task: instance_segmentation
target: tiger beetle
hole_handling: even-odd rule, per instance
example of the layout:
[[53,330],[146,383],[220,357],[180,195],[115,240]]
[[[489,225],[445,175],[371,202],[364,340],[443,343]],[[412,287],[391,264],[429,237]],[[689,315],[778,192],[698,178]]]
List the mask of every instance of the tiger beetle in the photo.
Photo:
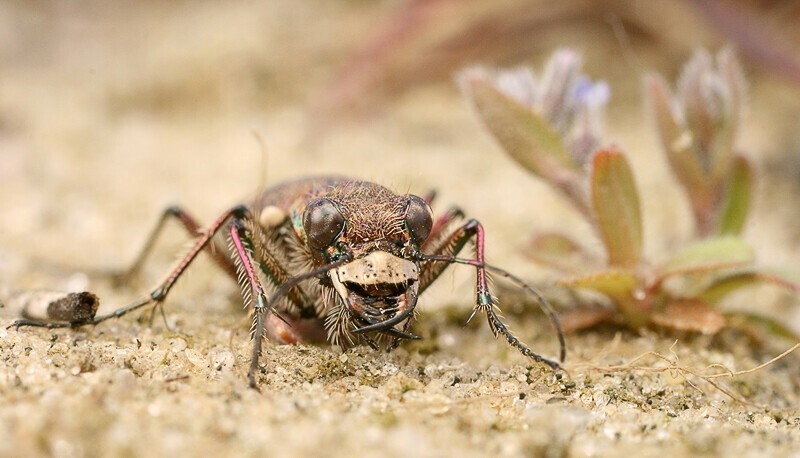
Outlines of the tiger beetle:
[[[148,295],[105,315],[78,313],[72,316],[62,310],[59,317],[42,316],[17,320],[10,327],[36,326],[52,328],[92,325],[125,315],[148,305],[159,307],[180,277],[202,251],[207,251],[218,266],[240,283],[245,307],[253,312],[252,338],[254,342],[248,376],[249,385],[256,389],[258,366],[264,336],[275,342],[291,344],[326,341],[343,347],[364,343],[375,349],[384,347],[388,352],[404,340],[420,339],[409,331],[416,314],[417,298],[452,264],[468,265],[476,269],[477,302],[467,322],[479,313],[485,314],[492,332],[503,337],[522,354],[555,370],[562,368],[559,363],[536,354],[519,340],[501,320],[488,285],[487,271],[503,276],[535,296],[557,331],[560,345],[560,363],[566,358],[565,339],[555,312],[543,297],[530,285],[508,272],[485,262],[484,229],[475,218],[462,223],[463,213],[454,208],[434,220],[430,206],[434,192],[424,197],[407,194],[397,194],[378,184],[339,177],[324,176],[299,179],[267,189],[248,204],[231,207],[204,230],[188,212],[177,206],[167,207],[125,276],[130,277],[139,271],[167,221],[175,217],[196,241],[173,270]],[[229,258],[225,256],[215,235],[227,231]],[[475,243],[474,259],[457,256],[473,238]]]

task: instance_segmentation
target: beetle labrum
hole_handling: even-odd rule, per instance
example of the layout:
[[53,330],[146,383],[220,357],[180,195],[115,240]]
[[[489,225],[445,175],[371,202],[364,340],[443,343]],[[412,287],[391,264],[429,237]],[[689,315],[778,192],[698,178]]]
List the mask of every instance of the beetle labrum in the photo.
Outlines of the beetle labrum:
[[[197,241],[178,264],[149,295],[105,315],[81,316],[75,319],[46,317],[16,321],[11,326],[73,327],[97,324],[149,305],[160,306],[177,280],[201,252],[207,250],[220,267],[240,282],[245,305],[253,310],[253,351],[248,377],[251,386],[257,387],[256,375],[264,335],[277,342],[290,344],[325,341],[344,346],[365,343],[376,349],[383,345],[390,350],[406,339],[419,339],[409,331],[416,314],[417,298],[453,263],[470,265],[476,269],[477,300],[470,319],[480,312],[485,313],[491,330],[525,355],[556,370],[560,368],[559,363],[536,354],[514,336],[500,318],[488,285],[487,270],[500,274],[535,295],[558,332],[561,362],[565,355],[564,337],[555,313],[538,292],[517,277],[499,268],[486,264],[484,258],[484,230],[477,220],[471,219],[460,225],[460,212],[454,209],[434,220],[429,205],[430,198],[397,194],[378,184],[339,177],[311,177],[285,183],[266,190],[249,204],[229,208],[204,231],[189,213],[178,207],[166,209],[128,273],[139,270],[168,218],[177,218]],[[217,249],[215,235],[227,231],[230,259]],[[475,259],[458,258],[458,254],[473,237],[475,241]]]

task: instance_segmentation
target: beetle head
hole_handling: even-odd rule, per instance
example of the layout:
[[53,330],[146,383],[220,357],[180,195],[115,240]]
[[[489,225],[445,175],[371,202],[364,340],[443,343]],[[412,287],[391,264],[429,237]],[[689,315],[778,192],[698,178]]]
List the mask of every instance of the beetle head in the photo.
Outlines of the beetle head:
[[382,186],[366,182],[347,182],[308,202],[302,212],[302,237],[317,266],[343,259],[352,260],[329,272],[322,282],[335,290],[338,305],[329,317],[329,332],[378,332],[396,337],[411,337],[394,326],[409,323],[416,305],[419,286],[419,249],[429,235],[432,225],[431,209],[422,198],[412,195],[397,195]]

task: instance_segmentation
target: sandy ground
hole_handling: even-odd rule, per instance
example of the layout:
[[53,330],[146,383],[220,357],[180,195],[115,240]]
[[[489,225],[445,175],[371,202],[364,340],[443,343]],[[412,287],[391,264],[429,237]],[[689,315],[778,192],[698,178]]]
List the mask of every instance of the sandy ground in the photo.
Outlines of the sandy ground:
[[[132,316],[82,330],[0,330],[0,455],[7,456],[486,456],[652,456],[745,455],[796,456],[800,447],[800,379],[796,354],[753,374],[717,380],[745,403],[651,355],[634,363],[645,369],[615,368],[653,350],[679,366],[701,372],[714,363],[739,371],[760,365],[793,344],[771,340],[758,345],[739,333],[727,330],[714,338],[605,329],[569,336],[568,375],[559,378],[494,339],[483,321],[462,326],[471,309],[471,272],[447,276],[421,301],[422,313],[416,331],[426,338],[389,354],[358,348],[266,346],[259,393],[246,387],[249,345],[236,286],[203,258],[175,290],[166,305],[167,322]],[[487,226],[489,258],[523,276],[544,281],[550,275],[527,262],[518,252],[532,229],[564,228],[577,237],[591,237],[590,231],[556,195],[518,169],[484,135],[451,84],[433,85],[403,96],[367,122],[342,126],[317,143],[304,122],[306,101],[322,85],[383,8],[363,2],[332,2],[321,11],[309,2],[282,2],[260,6],[244,2],[222,8],[208,2],[182,10],[178,4],[130,11],[100,5],[3,3],[0,7],[0,275],[2,286],[23,289],[92,289],[102,298],[102,313],[129,302],[162,276],[186,242],[177,227],[170,231],[138,284],[116,289],[90,270],[121,267],[131,260],[165,205],[178,201],[205,222],[263,185],[307,174],[343,173],[377,181],[401,191],[439,189],[438,211],[455,202]],[[618,83],[622,104],[612,109],[611,136],[628,150],[646,178],[641,179],[649,251],[656,259],[690,231],[686,208],[676,203],[677,187],[662,169],[651,131],[643,121],[635,80]],[[764,169],[786,169],[797,162],[784,156],[798,147],[785,126],[799,108],[782,84],[758,74],[752,88],[753,109],[744,140]],[[786,182],[797,177],[786,171],[761,185],[756,220],[747,233],[766,264],[797,266],[796,214],[778,198],[797,189]],[[518,310],[508,316],[524,340],[543,354],[556,355],[557,342],[537,310]],[[746,306],[765,308],[763,295],[745,296]],[[799,322],[796,307],[779,309],[790,324]],[[578,34],[552,46],[587,38]]]

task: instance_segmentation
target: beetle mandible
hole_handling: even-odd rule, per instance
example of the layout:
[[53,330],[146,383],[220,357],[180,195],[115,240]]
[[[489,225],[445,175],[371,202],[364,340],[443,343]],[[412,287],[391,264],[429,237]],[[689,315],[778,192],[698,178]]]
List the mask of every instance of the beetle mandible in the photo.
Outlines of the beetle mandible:
[[[557,330],[560,346],[560,362],[565,358],[564,336],[556,315],[543,297],[533,288],[512,274],[485,262],[483,226],[473,218],[460,225],[461,211],[452,209],[434,221],[429,204],[434,194],[425,198],[409,194],[396,194],[379,184],[340,177],[323,176],[305,178],[278,185],[263,192],[248,205],[238,205],[227,210],[204,230],[188,212],[177,206],[167,208],[126,275],[130,276],[139,271],[168,218],[177,218],[196,241],[179,263],[148,295],[108,314],[68,320],[50,318],[18,320],[10,326],[76,327],[95,324],[124,315],[147,305],[160,306],[176,282],[202,250],[208,251],[218,265],[240,283],[245,307],[251,307],[253,315],[253,350],[248,376],[249,384],[255,388],[263,337],[289,344],[326,341],[343,346],[364,342],[377,350],[383,344],[389,351],[405,339],[419,339],[409,331],[416,314],[417,299],[452,263],[465,264],[476,268],[476,304],[468,321],[480,312],[485,313],[491,330],[525,355],[556,370],[561,368],[559,363],[538,355],[517,339],[501,320],[488,285],[487,269],[508,278],[535,296]],[[214,236],[226,230],[230,257],[224,257]],[[472,238],[475,242],[475,257],[471,259],[456,257]]]

